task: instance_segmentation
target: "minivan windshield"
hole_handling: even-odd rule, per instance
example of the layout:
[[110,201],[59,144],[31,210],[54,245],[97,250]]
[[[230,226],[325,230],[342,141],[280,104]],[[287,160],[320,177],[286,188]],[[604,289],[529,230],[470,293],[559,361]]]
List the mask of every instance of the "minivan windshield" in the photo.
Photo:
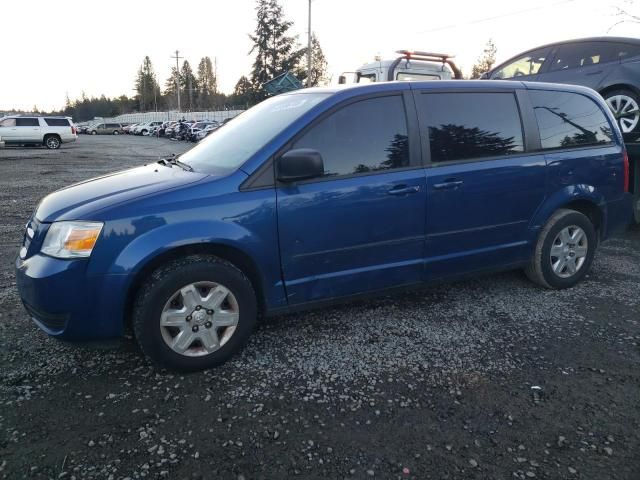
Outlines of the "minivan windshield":
[[282,95],[276,96],[266,100],[244,112],[217,130],[196,146],[180,156],[180,161],[192,167],[195,171],[214,174],[236,169],[253,155],[270,140],[309,110],[331,94],[328,93],[303,93],[305,94]]

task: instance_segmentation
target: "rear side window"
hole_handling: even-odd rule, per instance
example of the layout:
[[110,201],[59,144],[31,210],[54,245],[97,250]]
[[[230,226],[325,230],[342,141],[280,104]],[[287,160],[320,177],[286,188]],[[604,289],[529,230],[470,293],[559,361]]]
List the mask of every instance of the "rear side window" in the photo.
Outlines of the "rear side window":
[[38,118],[16,118],[16,126],[30,127],[35,126],[39,126],[39,123]]
[[350,104],[331,114],[312,127],[294,144],[293,148],[310,148],[319,151],[324,161],[325,175],[330,176],[347,175],[379,171],[409,166],[409,150],[406,115],[402,96],[389,96],[364,100]]
[[640,45],[627,44],[623,43],[619,43],[617,46],[618,57],[623,60],[628,58],[640,56]]
[[531,90],[529,93],[539,127],[542,149],[559,149],[612,143],[613,138],[612,129],[605,115],[598,104],[591,99],[581,94],[566,92]]
[[419,96],[419,112],[421,128],[427,128],[430,145],[431,161],[436,163],[460,160],[467,160],[516,154],[523,151],[523,135],[518,107],[513,93],[427,93]]
[[16,122],[14,118],[9,118],[0,121],[0,126],[3,127],[12,127],[16,125]]
[[555,71],[586,67],[618,60],[624,52],[621,48],[622,44],[611,42],[578,42],[580,43],[567,44],[559,46],[552,63],[550,67],[550,71]]
[[45,122],[46,122],[48,126],[59,126],[63,127],[66,126],[70,126],[69,120],[67,119],[53,118],[45,118]]

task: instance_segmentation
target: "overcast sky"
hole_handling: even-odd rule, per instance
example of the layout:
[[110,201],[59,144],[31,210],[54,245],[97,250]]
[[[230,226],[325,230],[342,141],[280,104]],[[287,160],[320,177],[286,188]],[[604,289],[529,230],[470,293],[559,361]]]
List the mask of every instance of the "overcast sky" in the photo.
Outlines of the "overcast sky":
[[[7,0],[2,3],[0,62],[0,109],[29,109],[35,105],[44,110],[63,107],[66,92],[73,100],[84,91],[88,96],[133,94],[135,74],[146,54],[150,56],[162,88],[172,65],[170,57],[176,49],[195,67],[203,55],[217,58],[219,88],[230,94],[239,76],[250,73],[252,58],[248,53],[252,45],[247,35],[255,26],[255,0],[222,0],[195,2],[161,1],[60,2],[27,0]],[[334,83],[341,71],[352,71],[378,54],[388,57],[397,49],[425,50],[455,54],[457,62],[467,73],[490,37],[496,43],[498,62],[524,50],[549,42],[585,36],[614,35],[640,37],[640,25],[621,24],[608,31],[617,21],[615,5],[639,12],[640,0],[540,0],[536,2],[517,0],[428,1],[424,0],[312,0],[312,30],[317,34],[327,58]],[[301,42],[306,42],[308,0],[281,0],[287,18],[293,21]]]

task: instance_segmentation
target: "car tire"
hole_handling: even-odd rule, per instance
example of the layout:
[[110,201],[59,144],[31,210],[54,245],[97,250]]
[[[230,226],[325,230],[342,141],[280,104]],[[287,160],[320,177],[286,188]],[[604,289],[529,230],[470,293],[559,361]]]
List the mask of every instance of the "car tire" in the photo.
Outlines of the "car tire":
[[[627,140],[635,140],[640,138],[640,95],[628,89],[617,89],[605,93],[604,98],[607,104],[613,113],[626,141]],[[628,115],[624,115],[624,111],[630,111],[634,113]]]
[[53,149],[51,150],[59,149],[61,145],[61,140],[59,136],[55,135],[45,135],[43,143],[47,149]]
[[91,133],[91,135],[97,135],[97,131],[96,130],[92,130]]
[[119,135],[119,132],[116,130],[114,130],[113,133],[113,135]]
[[257,299],[251,283],[244,273],[232,264],[215,256],[203,255],[194,255],[174,260],[157,269],[142,285],[136,297],[133,310],[133,327],[136,339],[143,353],[158,365],[180,371],[194,371],[206,369],[223,363],[242,349],[254,328],[257,318]]
[[560,209],[553,214],[542,230],[538,238],[531,263],[526,267],[525,272],[529,279],[535,283],[549,289],[563,289],[572,287],[582,280],[589,272],[597,246],[597,233],[590,219],[585,215],[574,210],[566,209]]

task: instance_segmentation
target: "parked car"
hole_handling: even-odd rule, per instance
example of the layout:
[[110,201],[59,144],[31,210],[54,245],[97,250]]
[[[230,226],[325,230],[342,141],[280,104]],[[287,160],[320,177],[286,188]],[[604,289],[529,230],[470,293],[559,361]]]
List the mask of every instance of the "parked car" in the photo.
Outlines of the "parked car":
[[59,149],[62,143],[67,143],[77,141],[77,131],[70,117],[44,116],[46,117],[26,116],[8,116],[0,119],[0,139],[5,145],[32,144],[43,145],[50,149]]
[[161,130],[161,136],[170,137],[173,132],[174,127],[179,123],[176,121],[169,121],[171,122],[166,122]]
[[107,338],[121,335],[130,320],[141,350],[158,363],[175,369],[196,370],[224,362],[244,345],[260,315],[274,315],[418,283],[439,281],[482,272],[523,268],[535,283],[554,290],[571,287],[588,275],[598,244],[631,221],[631,199],[628,190],[628,164],[619,128],[603,99],[589,88],[517,82],[443,81],[439,82],[385,82],[340,89],[307,89],[275,96],[255,106],[182,155],[72,186],[44,197],[29,221],[16,266],[17,285],[24,305],[39,326],[54,337],[73,339]]
[[121,124],[117,123],[99,123],[92,126],[86,131],[92,135],[118,135],[124,132]]
[[163,122],[159,121],[151,121],[153,122],[148,122],[139,124],[133,129],[133,133],[136,135],[148,135],[151,130],[155,127],[162,125]]
[[219,129],[221,125],[216,123],[214,123],[205,127],[204,129],[200,130],[195,133],[195,140],[192,140],[198,142],[202,140],[215,131]]
[[198,133],[208,128],[209,128],[209,132],[210,131],[219,127],[218,122],[212,121],[199,121],[192,124],[189,130],[188,137],[187,139],[193,142],[198,141]]
[[138,124],[133,123],[133,124],[128,125],[123,127],[123,132],[127,134],[132,134],[132,129],[134,129]]
[[640,136],[640,39],[616,37],[594,37],[555,43],[542,46],[518,55],[497,66],[482,77],[488,79],[504,79],[575,84],[589,87],[599,92],[604,98],[617,119],[619,126],[626,138],[634,138]]

